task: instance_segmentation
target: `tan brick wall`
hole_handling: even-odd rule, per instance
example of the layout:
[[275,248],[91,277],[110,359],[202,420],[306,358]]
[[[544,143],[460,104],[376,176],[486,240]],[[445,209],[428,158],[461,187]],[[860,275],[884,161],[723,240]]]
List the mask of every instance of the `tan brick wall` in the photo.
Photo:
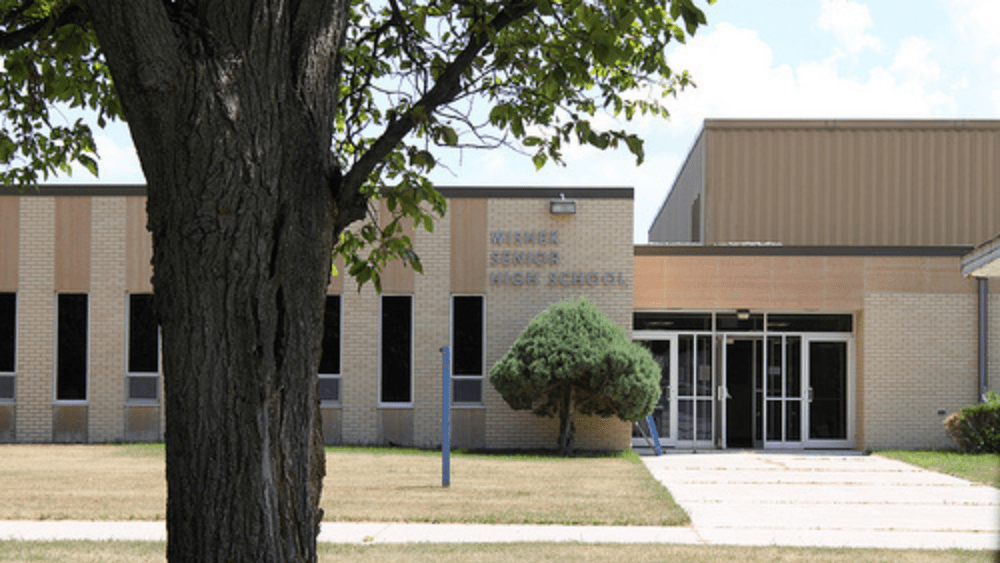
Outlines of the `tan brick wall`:
[[89,417],[88,429],[90,442],[102,442],[124,439],[124,429],[126,318],[126,197],[94,197],[91,206],[91,226],[90,311],[88,389]]
[[[518,251],[559,252],[559,265],[504,265],[487,262],[487,368],[496,363],[515,341],[533,317],[553,303],[572,298],[586,297],[631,334],[631,319],[633,271],[632,240],[632,200],[578,199],[576,215],[550,215],[547,199],[492,199],[488,205],[488,233],[514,231],[558,231],[559,245],[539,245],[530,245],[494,244],[491,240],[487,247],[488,252]],[[556,445],[557,420],[539,418],[526,411],[511,411],[497,392],[487,382],[483,399],[487,408],[486,438],[487,446],[497,448],[552,448]],[[577,446],[584,449],[623,449],[629,447],[629,425],[616,419],[578,422]],[[539,285],[494,284],[494,274],[511,274],[517,272],[538,273]],[[614,285],[605,285],[600,278],[595,286],[586,284],[591,271],[601,278],[605,272],[614,273]],[[583,284],[573,284],[573,274],[584,274]],[[620,272],[625,286],[617,285]],[[551,275],[555,276],[556,285],[549,285]],[[560,285],[564,278],[573,285]],[[563,272],[569,272],[571,277],[563,278]]]
[[414,445],[421,447],[439,447],[441,443],[441,399],[442,395],[441,374],[442,363],[440,349],[449,344],[451,270],[450,266],[451,220],[447,215],[435,221],[433,234],[418,228],[414,235],[414,246],[423,264],[423,274],[414,277],[414,314],[413,365]]
[[864,448],[869,449],[899,448],[910,449],[953,447],[943,430],[941,410],[948,414],[976,400],[976,341],[976,295],[967,294],[870,293],[865,296],[864,333]]
[[55,231],[54,227],[55,199],[48,197],[23,197],[19,210],[20,235],[17,304],[17,379],[16,383],[17,415],[16,429],[18,442],[48,442],[52,440],[52,403],[53,399],[55,304],[54,283]]
[[377,438],[378,358],[379,327],[378,322],[378,297],[369,283],[359,293],[351,281],[346,279],[341,322],[342,330],[341,394],[342,438],[345,444],[374,444]]

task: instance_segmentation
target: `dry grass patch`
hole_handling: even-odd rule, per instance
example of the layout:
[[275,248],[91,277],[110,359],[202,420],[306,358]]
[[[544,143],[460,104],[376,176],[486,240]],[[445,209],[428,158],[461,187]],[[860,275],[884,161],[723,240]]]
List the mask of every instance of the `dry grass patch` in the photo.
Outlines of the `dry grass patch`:
[[165,466],[162,446],[46,445],[2,445],[0,449],[0,488],[4,491],[0,511],[0,519],[15,520],[77,519],[82,520],[158,520],[164,518],[166,501]]
[[[990,552],[851,549],[662,545],[595,545],[572,543],[553,543],[521,544],[416,544],[363,546],[320,544],[318,560],[322,563],[391,563],[395,562],[430,563],[491,563],[495,561],[517,561],[521,563],[607,563],[611,562],[652,563],[667,561],[675,563],[727,563],[733,561],[745,563],[803,562],[810,563],[987,563],[993,560]],[[61,563],[65,561],[114,563],[165,562],[165,544],[149,542],[22,542],[0,542],[0,562],[16,562]]]
[[[686,524],[689,518],[652,477],[634,454],[566,459],[546,456],[456,454],[452,458],[452,486],[442,489],[440,453],[411,450],[364,448],[334,448],[327,452],[327,474],[321,503],[328,520],[351,521],[379,521],[663,525]],[[162,445],[0,445],[0,487],[4,492],[4,502],[0,504],[0,519],[161,520],[165,515],[164,449]]]
[[565,458],[546,456],[485,454],[481,455],[464,454],[452,456],[451,487],[441,488],[441,461],[440,454],[382,449],[344,450],[333,449],[327,455],[327,475],[322,506],[331,519],[343,521],[376,521],[518,523],[587,525],[676,525],[689,523],[688,517],[662,486],[653,479],[635,454]]

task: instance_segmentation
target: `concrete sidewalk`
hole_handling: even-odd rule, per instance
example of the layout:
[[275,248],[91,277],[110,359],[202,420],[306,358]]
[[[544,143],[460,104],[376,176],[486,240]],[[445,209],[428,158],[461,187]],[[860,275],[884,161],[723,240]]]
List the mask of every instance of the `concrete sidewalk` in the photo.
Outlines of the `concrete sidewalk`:
[[[691,527],[645,527],[367,523],[323,523],[318,541],[334,543],[495,543],[518,542],[649,543],[724,545],[766,545],[943,549],[998,549],[1000,490],[924,470],[876,456],[750,453],[675,453],[642,459],[655,477],[665,484],[693,519]],[[0,539],[47,540],[60,539],[165,540],[164,522],[0,521]]]
[[731,453],[703,452],[642,458],[654,477],[665,484],[692,519],[698,538],[706,542],[751,545],[835,546],[853,547],[997,549],[1000,530],[1000,490],[877,456],[868,456],[850,452],[838,455],[808,452],[768,453],[751,452]]

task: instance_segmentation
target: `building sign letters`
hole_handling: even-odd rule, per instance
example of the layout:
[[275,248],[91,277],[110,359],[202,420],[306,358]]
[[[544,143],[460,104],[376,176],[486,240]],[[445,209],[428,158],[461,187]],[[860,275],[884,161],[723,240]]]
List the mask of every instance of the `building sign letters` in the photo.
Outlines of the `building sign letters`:
[[[490,251],[488,262],[490,269],[490,285],[577,287],[628,287],[623,272],[593,271],[552,271],[560,266],[560,244],[559,231],[495,231],[490,233],[490,243],[494,249]],[[531,268],[549,268],[554,269],[549,271],[539,271]],[[507,271],[515,268],[526,268],[513,271]]]

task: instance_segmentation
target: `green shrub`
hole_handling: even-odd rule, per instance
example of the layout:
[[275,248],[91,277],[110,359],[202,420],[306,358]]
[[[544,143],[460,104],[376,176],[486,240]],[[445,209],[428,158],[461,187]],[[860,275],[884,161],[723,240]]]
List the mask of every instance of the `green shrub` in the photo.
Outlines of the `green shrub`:
[[943,423],[947,433],[963,451],[974,453],[1000,453],[1000,395],[990,390],[986,395],[984,403],[965,407],[945,419]]

